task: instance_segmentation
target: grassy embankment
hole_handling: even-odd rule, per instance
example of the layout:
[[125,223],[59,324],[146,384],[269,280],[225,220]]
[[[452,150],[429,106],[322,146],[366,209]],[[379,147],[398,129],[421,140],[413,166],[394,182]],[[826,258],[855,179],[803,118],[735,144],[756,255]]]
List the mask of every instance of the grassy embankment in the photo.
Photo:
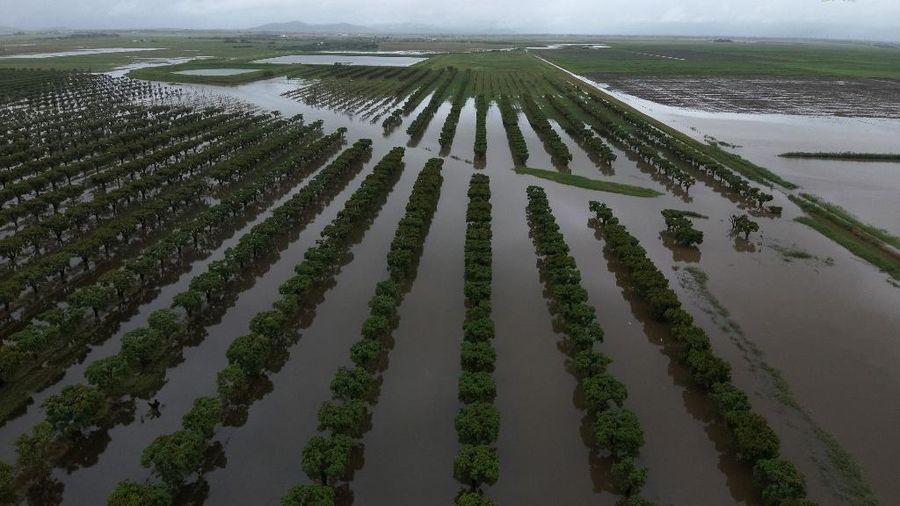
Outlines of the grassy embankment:
[[529,175],[558,183],[590,190],[616,193],[638,197],[654,197],[662,195],[662,194],[654,190],[647,188],[608,181],[597,180],[577,175],[561,173],[556,171],[525,167],[517,167],[513,170],[518,174],[522,174]]
[[[134,70],[129,73],[129,77],[139,79],[180,83],[189,83],[223,85],[237,85],[284,75],[300,70],[305,66],[298,64],[274,64],[243,62],[237,62],[229,60],[198,60],[181,64],[156,67],[150,67]],[[254,69],[250,72],[230,75],[191,75],[181,74],[177,72],[203,69]]]
[[892,162],[896,162],[900,163],[900,153],[871,153],[849,152],[787,152],[779,155],[779,157],[788,158],[815,159],[849,161],[855,161]]
[[798,195],[791,195],[790,199],[809,215],[795,220],[816,230],[841,245],[852,253],[889,274],[895,279],[900,280],[900,239],[883,230],[862,223],[841,207],[825,202],[810,194],[802,193]]

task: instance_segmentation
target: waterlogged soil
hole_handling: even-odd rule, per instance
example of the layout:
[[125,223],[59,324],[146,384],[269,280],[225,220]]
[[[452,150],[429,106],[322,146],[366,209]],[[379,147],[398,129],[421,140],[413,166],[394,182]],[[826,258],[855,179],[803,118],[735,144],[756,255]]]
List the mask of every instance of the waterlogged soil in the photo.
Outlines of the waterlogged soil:
[[[500,504],[614,504],[619,497],[609,491],[607,459],[590,451],[590,428],[547,304],[525,218],[525,186],[545,185],[556,218],[577,262],[607,339],[596,347],[614,359],[611,370],[629,388],[627,407],[639,414],[647,439],[639,460],[650,472],[642,495],[661,504],[759,504],[750,484],[750,470],[735,461],[705,398],[693,389],[668,347],[669,337],[627,289],[627,279],[588,224],[588,200],[606,201],[671,282],[688,309],[709,334],[716,352],[732,363],[734,380],[779,433],[784,454],[807,475],[811,498],[822,504],[846,504],[833,490],[840,477],[832,474],[818,430],[828,431],[860,464],[877,497],[887,504],[900,501],[900,486],[891,469],[900,456],[900,412],[895,401],[900,395],[900,344],[896,339],[900,291],[879,272],[811,229],[792,221],[800,212],[779,193],[772,204],[786,207],[782,219],[758,218],[762,230],[746,242],[729,236],[728,216],[744,210],[701,181],[686,194],[647,199],[589,191],[515,174],[499,113],[494,105],[488,113],[488,150],[483,171],[491,177],[494,240],[493,316],[496,326],[498,408],[501,414],[499,481],[484,492]],[[445,162],[443,191],[414,283],[405,298],[362,456],[349,487],[354,504],[425,504],[451,501],[461,486],[453,480],[452,462],[458,447],[452,420],[459,406],[456,396],[463,311],[462,258],[466,185],[473,171],[474,110],[470,102],[463,108],[456,139]],[[349,364],[349,347],[357,340],[374,284],[385,277],[385,255],[417,171],[441,150],[436,140],[450,107],[442,105],[416,147],[407,147],[406,170],[382,210],[312,314],[305,318],[283,366],[269,377],[244,419],[216,434],[218,457],[189,501],[210,504],[275,504],[290,486],[307,482],[299,466],[303,445],[316,431],[318,406],[330,397],[328,385],[337,367]],[[279,96],[294,85],[282,78],[233,87],[184,86],[201,93],[220,94],[290,115],[303,112],[307,120],[324,119],[326,131],[347,125],[349,142],[364,136],[376,140],[372,160],[344,191],[235,297],[219,321],[208,326],[204,342],[185,350],[183,361],[170,370],[157,398],[162,402],[161,416],[152,419],[141,400],[135,419],[98,437],[75,472],[57,470],[66,504],[102,504],[117,481],[150,476],[139,464],[141,450],[159,434],[174,431],[196,397],[215,394],[215,373],[226,363],[225,350],[257,311],[269,309],[280,285],[372,165],[393,146],[406,146],[405,128],[415,115],[385,138],[380,123],[312,107]],[[591,164],[574,141],[560,132],[576,158],[569,166],[575,173],[666,190],[648,171],[614,146],[619,157],[606,172]],[[710,217],[692,220],[706,236],[699,249],[676,248],[661,233],[665,226],[659,211],[665,208],[689,209]],[[548,155],[523,116],[519,123],[529,147],[529,166],[552,168]],[[689,265],[708,273],[707,294],[681,282]],[[778,370],[802,411],[780,401],[770,370]],[[122,328],[135,324],[177,290],[168,288]],[[0,428],[5,453],[24,426]],[[808,260],[784,255],[788,248],[808,253]],[[65,377],[81,378],[77,368]]]
[[763,113],[774,113],[817,116],[826,115],[865,117],[900,118],[900,82],[883,79],[804,79],[697,77],[625,77],[613,74],[589,74],[592,80],[609,85],[612,89],[665,105],[716,112]]

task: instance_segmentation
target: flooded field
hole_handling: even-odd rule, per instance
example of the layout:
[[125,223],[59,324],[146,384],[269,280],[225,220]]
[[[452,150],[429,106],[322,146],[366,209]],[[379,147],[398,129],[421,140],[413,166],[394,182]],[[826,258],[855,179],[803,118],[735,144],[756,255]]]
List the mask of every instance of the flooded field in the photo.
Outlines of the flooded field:
[[613,74],[589,74],[591,80],[608,85],[611,89],[664,105],[715,112],[752,113],[773,113],[793,115],[821,116],[826,115],[883,118],[900,118],[900,82],[879,79],[855,80],[745,78],[643,77],[639,78],[618,76]]
[[[249,320],[279,298],[279,288],[379,160],[395,146],[405,146],[405,170],[371,221],[353,240],[332,281],[303,316],[277,367],[265,374],[244,411],[217,430],[196,479],[176,497],[179,504],[276,504],[293,485],[311,483],[300,467],[305,444],[318,432],[318,407],[329,398],[330,378],[339,367],[353,366],[347,351],[358,338],[375,285],[388,275],[385,257],[416,177],[429,158],[444,157],[441,195],[417,268],[390,338],[390,354],[380,369],[367,429],[353,460],[352,478],[339,486],[339,504],[450,504],[463,487],[454,477],[454,458],[460,448],[453,421],[461,406],[457,393],[465,304],[463,273],[467,183],[476,171],[491,177],[493,274],[491,302],[495,327],[497,409],[502,417],[496,451],[500,465],[499,481],[483,488],[486,497],[506,505],[615,504],[620,498],[610,487],[611,459],[594,450],[591,418],[539,269],[525,214],[527,185],[544,185],[559,227],[579,268],[588,299],[607,337],[594,347],[613,359],[609,369],[628,389],[625,406],[639,416],[647,440],[638,460],[649,472],[641,495],[659,504],[762,504],[749,465],[737,460],[709,398],[693,384],[668,331],[633,293],[622,265],[604,251],[604,242],[589,224],[588,201],[603,200],[638,239],[721,355],[731,364],[734,381],[779,434],[783,454],[806,475],[810,499],[824,505],[842,504],[840,485],[824,434],[829,434],[858,462],[874,493],[885,505],[900,501],[893,465],[899,458],[900,340],[900,291],[871,266],[793,219],[802,213],[780,192],[771,204],[785,207],[783,217],[759,216],[760,232],[745,240],[730,235],[729,217],[748,209],[707,178],[686,190],[668,184],[630,149],[606,138],[617,158],[610,166],[598,166],[556,119],[549,122],[573,156],[567,167],[555,167],[542,141],[521,112],[517,119],[529,153],[528,166],[655,189],[662,197],[642,198],[592,191],[516,174],[497,103],[487,109],[487,152],[480,162],[474,161],[475,100],[464,99],[452,147],[437,142],[452,106],[444,101],[418,140],[411,141],[404,128],[427,106],[428,96],[403,116],[403,127],[391,131],[369,118],[317,107],[281,95],[298,85],[280,77],[232,87],[179,85],[184,91],[239,101],[286,118],[301,113],[307,122],[323,119],[325,134],[344,126],[348,145],[363,137],[374,140],[370,159],[306,220],[291,222],[290,232],[228,295],[215,317],[202,323],[202,338],[186,348],[151,399],[138,399],[132,416],[95,432],[51,474],[57,494],[45,504],[103,504],[119,480],[146,480],[151,472],[141,465],[141,451],[159,435],[176,431],[197,397],[217,394],[217,372],[227,364],[230,344],[249,331]],[[826,141],[833,150],[887,150],[900,131],[895,121],[840,118],[830,120],[696,113],[635,99],[630,104],[702,140],[705,135],[736,145],[735,151],[884,228],[898,231],[900,173],[886,165],[778,159],[776,154],[791,150],[814,150]],[[253,210],[207,255],[187,263],[181,274],[165,284],[46,389],[35,394],[31,406],[0,428],[0,454],[8,461],[15,457],[15,439],[42,419],[41,402],[82,379],[89,363],[119,352],[125,332],[142,325],[212,263],[226,257],[239,238],[307,184],[312,177],[284,182],[285,189]],[[694,224],[706,234],[699,248],[678,247],[666,239],[662,209],[687,209],[705,216]],[[266,62],[410,66],[423,58],[298,54]]]
[[425,60],[425,58],[406,56],[377,56],[333,54],[299,54],[297,55],[289,55],[270,58],[254,61],[254,63],[289,64],[330,65],[336,64],[345,65],[386,66],[406,67],[418,63]]
[[725,143],[721,146],[771,170],[801,187],[805,191],[818,195],[849,210],[864,221],[900,235],[900,201],[896,198],[900,190],[900,172],[896,164],[881,162],[864,162],[782,158],[777,155],[792,151],[812,151],[895,152],[898,148],[897,140],[900,135],[900,119],[827,116],[805,116],[785,114],[739,113],[719,112],[661,104],[645,98],[611,90],[613,95],[634,107],[701,141]]
[[0,59],[30,59],[34,58],[39,59],[61,57],[87,55],[98,54],[121,53],[127,53],[147,51],[156,51],[164,48],[146,47],[124,48],[114,48],[95,48],[77,49],[73,50],[43,53],[25,53],[9,55],[0,55]]

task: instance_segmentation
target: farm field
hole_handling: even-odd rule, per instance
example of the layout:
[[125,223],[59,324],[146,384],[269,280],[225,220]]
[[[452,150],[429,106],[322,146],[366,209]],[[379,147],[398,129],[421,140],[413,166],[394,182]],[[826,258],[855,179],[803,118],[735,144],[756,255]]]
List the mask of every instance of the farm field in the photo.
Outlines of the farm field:
[[[750,56],[779,79],[836,78],[850,71],[870,79],[896,79],[889,58],[871,57],[883,48],[721,44],[707,53],[697,43],[610,39],[606,49],[525,49],[563,41],[523,37],[421,40],[407,37],[325,39],[323,45],[351,63],[355,52],[422,50],[421,62],[406,66],[254,63],[259,59],[315,52],[307,39],[155,33],[112,40],[44,40],[28,52],[66,51],[76,47],[161,47],[151,51],[0,60],[0,258],[0,504],[339,504],[576,505],[599,504],[891,504],[900,500],[892,465],[899,457],[900,342],[900,239],[888,211],[861,213],[813,182],[779,164],[855,163],[892,182],[891,162],[778,158],[780,153],[897,153],[882,146],[753,146],[753,138],[705,137],[673,105],[590,84],[599,75],[675,74],[667,60],[646,70],[626,56],[637,52],[711,60],[684,75],[744,79],[745,71],[723,61]],[[113,70],[142,58],[187,58],[192,54],[212,58],[160,63],[120,77]],[[812,52],[822,58],[812,69],[795,61]],[[7,56],[20,36],[0,38]]]

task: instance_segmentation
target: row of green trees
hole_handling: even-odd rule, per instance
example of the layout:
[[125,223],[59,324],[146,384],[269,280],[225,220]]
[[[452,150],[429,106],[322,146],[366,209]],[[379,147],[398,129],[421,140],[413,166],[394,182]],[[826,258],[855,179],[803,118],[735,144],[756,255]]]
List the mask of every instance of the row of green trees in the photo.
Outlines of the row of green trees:
[[[36,453],[35,441],[38,436],[53,448],[41,450],[41,454],[60,456],[59,448],[78,444],[75,436],[99,423],[101,416],[124,396],[142,393],[147,377],[163,374],[172,356],[176,355],[185,344],[182,338],[193,318],[200,316],[196,312],[183,318],[169,308],[152,313],[146,326],[127,332],[123,337],[120,353],[92,362],[84,373],[89,384],[68,387],[45,402],[46,419],[31,432],[19,438],[17,445],[19,449],[16,468],[19,473],[18,482],[27,485],[40,476],[31,475],[25,463]],[[265,245],[267,236],[282,234],[320,202],[339,189],[341,182],[352,176],[371,151],[371,140],[361,140],[343,153],[287,202],[275,210],[270,218],[241,237],[241,242],[255,234],[263,240],[255,242]],[[211,263],[207,271],[191,280],[191,288],[173,299],[173,307],[183,304],[183,296],[201,290],[216,290],[216,294],[208,291],[207,297],[218,297],[226,288],[225,283],[240,277],[246,263],[225,254],[227,259]],[[159,457],[147,457],[148,466],[154,466],[166,482],[171,484],[188,465],[176,454],[159,450],[172,444],[172,438],[164,438],[150,453]],[[250,324],[254,335],[271,336],[280,323],[289,321],[272,312],[257,315]],[[100,407],[94,402],[82,408],[80,398],[102,399]],[[185,433],[177,436],[177,441],[197,435]],[[56,406],[72,406],[68,411],[50,409]],[[220,379],[220,391],[236,393],[238,389],[225,390]],[[231,380],[248,376],[224,374]],[[45,439],[46,425],[51,428],[51,437]],[[246,353],[238,351],[235,356],[247,357]],[[246,351],[247,347],[239,344],[235,348]],[[47,457],[46,466],[52,465],[53,459]],[[223,399],[235,400],[223,394]],[[198,284],[199,278],[208,281]]]
[[[7,382],[24,363],[29,368],[31,363],[41,363],[48,358],[41,355],[49,345],[55,345],[53,336],[59,334],[58,329],[81,323],[84,310],[90,308],[96,317],[102,312],[127,304],[144,287],[148,278],[159,277],[175,264],[192,242],[195,250],[203,236],[214,236],[213,231],[228,226],[228,222],[220,220],[221,216],[241,212],[264,194],[271,185],[281,177],[307,168],[327,151],[343,142],[343,132],[338,133],[306,146],[295,154],[288,156],[287,161],[274,167],[264,164],[258,168],[248,164],[241,178],[254,181],[247,188],[226,196],[219,204],[204,209],[193,217],[191,221],[147,246],[137,258],[125,261],[122,268],[102,273],[97,283],[74,290],[66,298],[67,305],[60,308],[52,308],[38,315],[33,323],[23,330],[10,335],[11,340],[0,345],[0,379]],[[320,135],[320,124],[316,123],[304,129],[306,139],[314,139]],[[248,163],[259,158],[259,153],[248,150],[239,152],[237,158],[249,153]],[[9,292],[10,298],[17,295],[18,284],[8,282],[0,286],[12,286]],[[159,229],[167,222],[161,217],[151,225]],[[30,267],[38,270],[42,263]]]
[[514,162],[516,166],[525,166],[529,155],[527,145],[518,125],[518,115],[512,104],[508,95],[501,95],[498,104],[511,153]]
[[456,505],[488,506],[494,503],[481,494],[481,485],[495,483],[499,476],[499,463],[494,445],[499,433],[500,416],[493,404],[496,396],[496,385],[491,373],[494,371],[496,352],[491,343],[494,333],[494,324],[491,318],[491,293],[492,271],[490,181],[487,175],[473,174],[468,189],[469,201],[466,216],[467,224],[465,242],[465,303],[466,307],[461,354],[461,375],[459,379],[459,400],[464,404],[454,422],[461,446],[454,461],[454,473],[457,479],[471,488],[456,497]]
[[[8,109],[0,113],[9,126],[11,132],[0,145],[0,168],[11,169],[21,164],[38,162],[46,157],[58,156],[58,161],[80,159],[88,154],[97,152],[96,145],[103,139],[146,127],[150,122],[140,121],[141,116],[148,119],[156,115],[174,118],[189,113],[191,108],[175,106],[164,107],[95,100],[85,103],[73,97],[73,107],[62,109],[38,109],[28,106],[14,113]],[[75,156],[59,157],[66,151]],[[50,169],[54,164],[42,164]],[[211,108],[210,111],[221,110],[221,108]]]
[[[37,195],[0,210],[0,226],[12,223],[16,233],[4,238],[0,244],[3,256],[9,260],[7,268],[15,265],[17,249],[22,251],[29,245],[33,245],[32,257],[41,253],[41,242],[55,238],[55,243],[60,246],[68,240],[74,219],[80,225],[92,218],[97,221],[112,212],[128,206],[133,201],[139,202],[158,189],[170,183],[178,173],[171,169],[190,153],[214,145],[238,132],[249,129],[258,124],[259,118],[245,117],[238,118],[223,115],[211,119],[208,125],[192,124],[179,133],[167,134],[163,140],[149,140],[153,143],[152,150],[134,152],[127,162],[95,160],[100,164],[76,164],[53,170],[8,187],[7,190],[20,193],[18,186],[27,187],[38,180],[53,187],[51,191],[34,190]],[[20,220],[32,217],[29,225],[19,231]],[[89,190],[94,190],[90,199],[82,199]],[[82,177],[80,181],[72,183],[72,176]]]
[[402,124],[402,109],[396,109],[383,121],[382,126],[386,135],[391,132]]
[[[403,167],[403,149],[397,148],[384,157],[351,196],[333,221],[323,229],[321,240],[305,252],[303,260],[295,267],[295,274],[280,286],[281,299],[275,302],[273,309],[257,313],[250,321],[250,333],[233,340],[226,352],[228,363],[217,375],[217,396],[196,399],[192,411],[184,416],[180,430],[157,437],[143,452],[141,463],[151,469],[163,484],[121,481],[107,500],[110,505],[145,500],[146,496],[155,497],[162,488],[167,494],[176,492],[190,476],[196,473],[217,426],[225,421],[230,412],[246,409],[252,400],[248,395],[254,382],[268,371],[273,357],[283,353],[292,341],[291,335],[301,311],[309,310],[316,299],[311,294],[325,290],[344,261],[355,232],[366,226],[378,212],[384,199],[394,186]],[[371,148],[370,140],[360,140],[343,153],[322,172],[339,167],[348,168],[358,164],[361,156],[367,156]],[[342,378],[348,381],[344,386],[353,389],[353,378]],[[198,417],[206,423],[196,423]]]
[[554,164],[566,166],[572,159],[572,156],[567,146],[550,124],[545,114],[534,100],[530,94],[523,94],[520,98],[526,117],[533,128],[541,139],[550,155]]
[[[205,198],[223,190],[226,184],[238,182],[254,171],[258,165],[282,158],[298,141],[305,142],[321,136],[321,121],[303,126],[299,121],[285,129],[261,132],[256,129],[215,146],[197,156],[158,170],[152,179],[166,182],[151,189],[142,185],[140,180],[81,205],[75,206],[63,213],[70,226],[79,232],[72,235],[73,240],[56,249],[44,252],[18,267],[13,275],[0,282],[0,301],[7,306],[21,298],[20,304],[30,299],[46,299],[43,289],[62,283],[71,286],[76,280],[68,277],[73,274],[83,277],[103,270],[118,252],[149,232],[164,230],[172,225],[188,211],[206,207]],[[41,241],[51,231],[41,230]],[[21,292],[30,287],[30,294]],[[16,253],[13,248],[7,255]]]
[[779,439],[764,417],[754,411],[746,395],[731,383],[731,366],[715,354],[705,331],[695,324],[692,316],[682,308],[676,293],[669,286],[668,280],[649,258],[638,240],[630,234],[606,206],[592,202],[596,214],[595,218],[606,243],[604,249],[627,268],[629,281],[635,292],[650,308],[654,318],[670,326],[671,333],[680,348],[680,358],[687,368],[695,384],[709,396],[730,433],[736,456],[753,467],[754,479],[766,505],[802,504],[806,494],[805,478],[791,463],[781,458]]
[[[694,246],[703,242],[703,232],[695,229],[692,222],[688,218],[682,211],[671,209],[665,209],[660,212],[664,218],[668,233],[672,236],[675,242],[683,246]],[[605,204],[593,201],[590,201],[590,211],[597,213]]]
[[426,106],[409,125],[405,132],[415,139],[421,137],[435,113],[443,102],[448,89],[457,76],[458,72],[452,68],[447,68],[449,69],[445,77],[435,90]]
[[[189,222],[171,233],[136,259],[115,270],[105,273],[97,283],[76,290],[66,300],[66,305],[43,312],[23,330],[15,334],[13,342],[0,346],[0,370],[3,381],[7,383],[42,374],[44,368],[53,367],[53,357],[66,355],[86,345],[87,341],[99,342],[101,329],[105,329],[113,314],[127,312],[126,308],[159,279],[166,279],[167,273],[178,267],[178,258],[190,256],[190,251],[201,252],[218,246],[224,238],[221,234],[246,209],[255,207],[279,180],[290,175],[302,177],[309,174],[343,143],[344,130],[341,129],[301,149],[296,156],[264,171],[253,174],[253,182],[231,193],[218,204],[198,214]],[[336,188],[336,169],[347,170],[332,164],[332,170],[323,171],[324,176],[318,177],[273,212],[273,216],[241,237],[237,245],[225,251],[226,259],[237,265],[247,265],[258,252],[265,252],[266,236],[281,229],[286,230]],[[204,291],[212,296],[222,285],[222,279],[232,277],[217,274],[228,271],[226,261],[211,262],[207,272],[198,275],[191,283],[191,289],[176,296],[175,301],[199,316]],[[27,400],[32,390],[21,388],[15,390],[16,399],[6,397],[5,404],[14,406]],[[45,384],[28,381],[32,388],[41,388]],[[86,311],[93,312],[94,318],[85,318]],[[11,413],[3,412],[4,418]]]
[[322,506],[334,504],[335,485],[348,474],[352,451],[359,446],[358,439],[363,435],[369,415],[369,408],[377,399],[372,399],[372,387],[377,382],[378,364],[382,362],[387,352],[385,341],[397,323],[399,306],[409,285],[415,276],[415,269],[439,199],[443,180],[441,173],[443,159],[431,158],[416,178],[403,218],[399,223],[387,255],[388,279],[378,283],[369,303],[370,312],[361,329],[362,338],[351,347],[350,355],[355,367],[338,369],[331,383],[332,400],[324,402],[318,412],[318,430],[325,433],[313,436],[308,440],[302,452],[301,467],[312,483],[293,487],[281,500],[282,506]]
[[427,75],[431,76],[418,88],[407,99],[402,106],[403,114],[408,115],[412,113],[438,82],[443,78],[445,83],[447,76],[453,74],[449,68],[444,68],[439,71]]
[[630,505],[648,504],[638,496],[646,478],[646,470],[636,462],[644,442],[644,435],[637,415],[623,406],[627,396],[627,388],[608,371],[609,357],[594,350],[594,343],[602,341],[604,332],[597,322],[594,308],[588,304],[588,295],[581,283],[581,275],[553,215],[544,189],[530,185],[527,189],[528,203],[526,210],[531,233],[540,262],[544,282],[553,302],[553,308],[563,326],[569,351],[589,415],[593,417],[594,431],[594,443],[598,450],[606,452],[613,461],[611,475],[613,489],[626,497]]
[[[772,195],[757,188],[742,176],[708,155],[666,133],[604,98],[594,94],[584,95],[573,86],[565,86],[562,90],[572,101],[593,117],[592,126],[598,131],[636,149],[642,144],[645,149],[641,156],[651,161],[662,160],[669,163],[659,170],[668,170],[673,173],[670,162],[661,158],[658,150],[662,149],[666,154],[718,181],[730,192],[736,194],[755,206],[762,208],[765,204],[773,199]],[[682,185],[690,181],[687,175],[682,177]],[[617,122],[610,118],[618,118]]]
[[463,74],[461,81],[458,85],[455,96],[453,97],[451,109],[446,118],[439,137],[439,143],[442,148],[446,150],[450,148],[454,139],[459,119],[462,109],[466,102],[468,95],[468,88],[471,77],[471,69],[467,69]]
[[481,158],[485,157],[487,148],[487,142],[486,121],[489,104],[488,100],[484,94],[480,94],[475,98],[476,116],[476,125],[474,147],[474,151],[476,158]]
[[[168,172],[170,182],[152,196],[145,189],[130,187],[139,203],[121,212],[115,207],[107,211],[112,216],[104,220],[97,216],[96,226],[90,227],[84,217],[67,215],[71,226],[79,231],[74,241],[51,253],[43,254],[18,267],[12,275],[0,283],[0,300],[8,309],[12,304],[27,305],[30,301],[40,305],[44,289],[60,282],[71,285],[70,273],[84,276],[102,271],[117,250],[126,247],[138,237],[154,230],[164,230],[187,211],[203,205],[203,201],[217,187],[207,178],[216,177],[220,190],[227,183],[240,181],[255,171],[259,165],[286,155],[299,139],[302,143],[321,136],[321,121],[303,126],[301,122],[296,122],[283,129],[259,131],[253,129],[246,135],[242,135],[210,149],[219,154],[215,159],[196,158],[159,170]],[[139,199],[142,191],[147,195],[147,199]],[[219,158],[223,158],[218,164],[209,164]],[[31,294],[22,292],[27,288],[31,288]]]
[[[71,131],[70,136],[59,139],[45,138],[32,142],[30,149],[31,158],[14,160],[22,155],[12,153],[0,160],[2,171],[0,175],[0,204],[4,205],[14,198],[18,201],[32,194],[38,195],[49,187],[53,187],[76,176],[82,176],[113,162],[121,162],[135,154],[147,151],[158,145],[168,145],[175,139],[186,137],[217,123],[215,119],[224,111],[213,114],[198,112],[185,113],[182,108],[174,108],[155,115],[130,114],[118,117],[120,112],[118,108],[105,111],[92,111],[108,122],[114,122],[118,128],[112,135],[104,135],[106,129],[88,132]],[[74,141],[73,137],[82,142],[67,144]]]
[[603,164],[610,165],[617,157],[613,151],[589,128],[585,128],[583,120],[576,116],[567,105],[564,99],[557,95],[548,93],[544,97],[547,102],[551,105],[564,120],[562,123],[563,128],[582,145],[591,158]]

